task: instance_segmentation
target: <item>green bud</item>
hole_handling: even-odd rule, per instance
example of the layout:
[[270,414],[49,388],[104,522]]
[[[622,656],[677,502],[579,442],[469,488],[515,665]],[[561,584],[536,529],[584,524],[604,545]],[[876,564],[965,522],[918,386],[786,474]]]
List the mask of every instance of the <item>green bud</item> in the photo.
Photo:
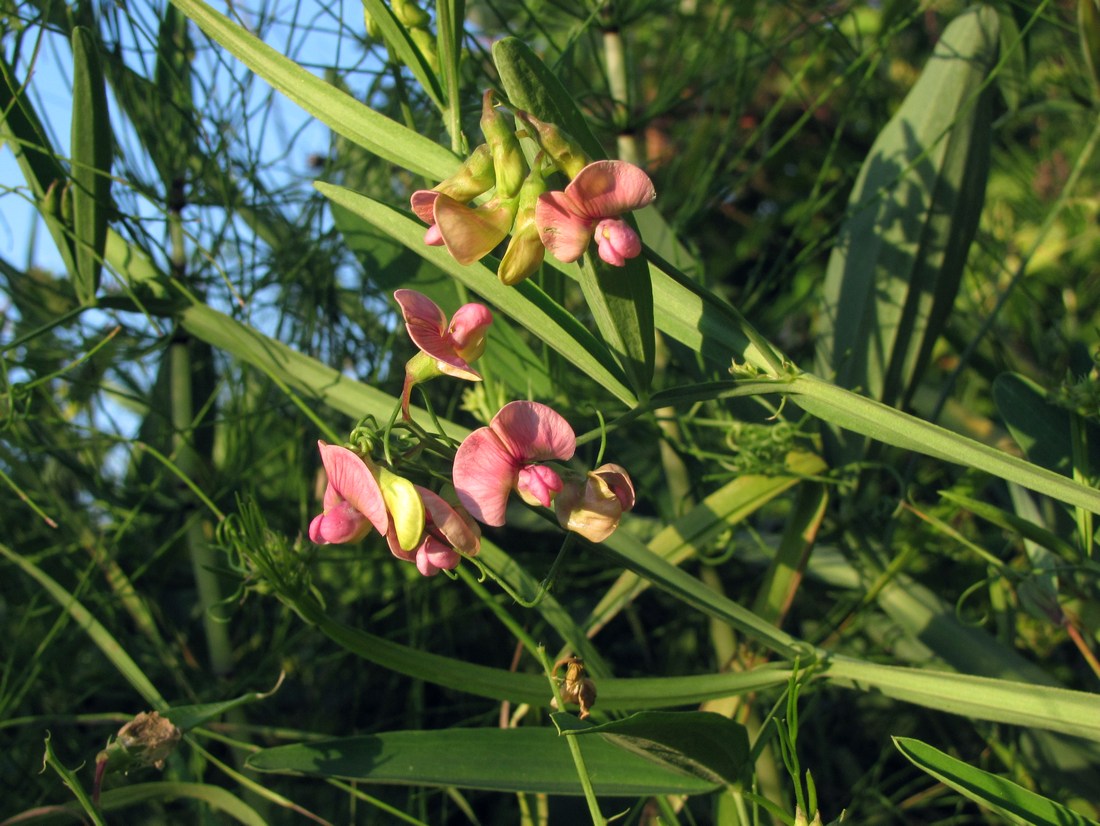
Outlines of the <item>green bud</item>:
[[487,144],[480,144],[454,175],[437,185],[434,189],[462,203],[467,203],[490,189],[495,184],[495,175],[491,152]]
[[516,111],[516,117],[530,128],[530,135],[551,160],[557,169],[563,173],[570,179],[574,178],[585,166],[591,163],[591,159],[573,138],[554,124],[547,123],[524,111]]
[[527,175],[528,168],[513,127],[493,105],[493,93],[490,89],[484,94],[481,127],[492,154],[495,171],[497,195],[508,199],[517,195]]
[[531,170],[519,193],[519,205],[511,239],[499,266],[498,277],[503,285],[514,286],[532,275],[541,265],[544,259],[545,249],[540,237],[535,217],[535,210],[539,196],[548,189],[539,169],[540,164],[536,161],[535,168]]
[[425,29],[421,28],[410,28],[409,33],[410,37],[419,50],[434,73],[438,75],[440,70],[437,47],[435,36]]
[[410,28],[426,28],[430,21],[430,15],[411,0],[393,0],[391,7],[395,17],[403,24]]

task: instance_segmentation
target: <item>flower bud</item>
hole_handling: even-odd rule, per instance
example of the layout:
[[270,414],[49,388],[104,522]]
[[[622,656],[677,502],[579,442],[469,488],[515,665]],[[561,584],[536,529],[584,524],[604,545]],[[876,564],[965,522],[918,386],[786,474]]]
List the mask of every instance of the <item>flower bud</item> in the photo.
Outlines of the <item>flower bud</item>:
[[555,508],[559,523],[562,527],[579,534],[593,542],[602,542],[616,530],[623,513],[632,509],[635,499],[633,484],[625,469],[615,464],[605,464],[588,474],[583,489],[577,481],[566,483],[555,501]]
[[430,22],[430,15],[422,9],[412,0],[392,0],[391,7],[395,17],[405,26],[413,28],[425,28]]
[[408,31],[410,38],[417,47],[428,64],[429,67],[437,76],[440,72],[436,38],[432,33],[423,28],[410,28]]
[[527,165],[514,129],[494,106],[492,89],[484,93],[481,127],[492,154],[498,197],[510,198],[517,195],[527,176]]
[[579,144],[569,135],[554,124],[547,123],[524,111],[517,111],[515,116],[531,129],[531,137],[535,140],[557,168],[572,180],[591,160]]
[[521,282],[534,273],[542,263],[545,252],[545,248],[540,238],[536,217],[536,207],[539,197],[547,188],[536,161],[536,168],[532,169],[519,193],[519,205],[511,239],[503,257],[498,272],[498,277],[505,286],[512,286]]

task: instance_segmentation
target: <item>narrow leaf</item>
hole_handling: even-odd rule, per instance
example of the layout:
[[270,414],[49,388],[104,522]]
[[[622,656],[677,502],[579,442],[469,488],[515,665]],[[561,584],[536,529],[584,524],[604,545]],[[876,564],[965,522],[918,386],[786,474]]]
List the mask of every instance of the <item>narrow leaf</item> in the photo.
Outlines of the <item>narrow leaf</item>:
[[408,67],[425,92],[436,106],[442,111],[446,109],[444,101],[445,97],[436,74],[420,49],[411,38],[407,27],[398,20],[387,4],[379,0],[363,0],[364,11],[379,28],[387,45],[395,57]]
[[970,765],[918,740],[904,737],[894,737],[893,742],[900,752],[915,765],[936,779],[959,792],[969,799],[1003,816],[1037,826],[1097,826],[1096,822],[1058,803],[1029,790],[1007,779]]
[[876,664],[838,656],[830,659],[822,677],[843,686],[866,692],[870,691],[918,705],[966,717],[1054,731],[1100,742],[1100,695],[1048,686],[962,674]]
[[[257,771],[344,778],[360,782],[574,795],[583,793],[568,748],[553,729],[528,727],[516,729],[449,729],[430,731],[402,731],[268,748],[248,758],[247,765]],[[584,760],[596,792],[602,795],[698,794],[715,790],[720,784],[664,767],[595,738],[582,745]]]
[[71,143],[72,163],[72,208],[76,266],[73,276],[77,299],[84,304],[93,303],[99,286],[110,208],[110,171],[113,153],[113,135],[110,124],[105,83],[95,36],[86,28],[77,25],[72,33],[73,70],[72,135]]

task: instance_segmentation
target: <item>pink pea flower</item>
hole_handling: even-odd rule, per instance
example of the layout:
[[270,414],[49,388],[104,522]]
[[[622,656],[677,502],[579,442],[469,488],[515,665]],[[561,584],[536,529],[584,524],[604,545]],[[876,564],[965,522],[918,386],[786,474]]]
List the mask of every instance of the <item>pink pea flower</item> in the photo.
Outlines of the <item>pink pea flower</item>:
[[562,262],[569,263],[579,259],[595,236],[600,257],[609,264],[620,266],[641,252],[641,243],[635,231],[618,217],[626,212],[647,206],[657,197],[652,182],[643,170],[627,162],[606,160],[591,163],[584,167],[562,191],[546,192],[540,196],[536,208],[536,219],[541,240],[549,252]]
[[514,488],[527,503],[549,507],[563,484],[556,471],[545,465],[535,464],[549,460],[568,460],[573,456],[576,444],[575,433],[562,416],[547,406],[535,402],[515,401],[504,406],[486,427],[480,428],[469,435],[458,448],[454,463],[453,480],[460,502],[473,517],[486,525],[499,526],[504,525],[507,499]]
[[424,240],[427,245],[444,245],[459,264],[467,265],[481,259],[490,252],[506,238],[514,223],[519,201],[518,196],[504,197],[498,196],[475,208],[471,207],[443,193],[433,190],[419,190],[411,198],[411,206],[418,216],[429,225]]
[[323,511],[310,522],[309,533],[310,540],[318,544],[339,544],[359,541],[369,533],[372,527],[384,536],[389,531],[390,520],[381,489],[376,478],[362,458],[349,449],[319,441],[318,445],[328,480],[323,499]]
[[603,542],[617,527],[623,513],[632,509],[635,501],[634,485],[625,469],[615,464],[605,464],[586,475],[583,487],[576,481],[566,482],[562,491],[555,500],[555,509],[559,523],[562,527],[579,534],[593,542]]
[[493,319],[491,311],[480,303],[469,303],[458,309],[449,323],[445,313],[428,297],[414,290],[400,289],[393,294],[401,309],[409,337],[421,352],[407,362],[405,383],[402,395],[402,410],[407,419],[409,399],[414,384],[442,375],[480,382],[482,376],[469,365],[483,354],[486,344],[486,332]]
[[426,510],[426,522],[423,540],[418,547],[411,551],[402,550],[394,541],[390,540],[390,550],[397,558],[415,563],[420,573],[425,576],[434,576],[442,570],[453,570],[460,562],[463,555],[472,556],[477,554],[480,548],[480,529],[468,514],[454,507],[441,497],[428,489],[416,486]]

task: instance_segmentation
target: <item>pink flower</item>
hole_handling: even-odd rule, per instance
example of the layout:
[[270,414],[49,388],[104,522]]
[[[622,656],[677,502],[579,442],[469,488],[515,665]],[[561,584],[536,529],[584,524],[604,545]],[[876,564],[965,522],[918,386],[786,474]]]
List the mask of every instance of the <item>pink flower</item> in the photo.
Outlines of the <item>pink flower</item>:
[[362,458],[349,449],[319,441],[318,445],[328,479],[323,501],[323,512],[312,520],[309,529],[310,540],[318,544],[339,544],[359,541],[369,533],[372,527],[385,536],[391,524],[381,489],[376,478]]
[[632,509],[635,501],[635,494],[632,482],[625,469],[616,464],[604,464],[587,475],[583,489],[578,482],[568,481],[554,502],[559,524],[568,530],[578,533],[593,542],[601,542],[613,533],[619,523],[622,513]]
[[481,379],[481,375],[469,365],[485,352],[486,332],[493,319],[491,311],[480,303],[469,303],[458,309],[449,323],[443,311],[427,296],[411,289],[398,289],[393,295],[400,307],[410,339],[423,352],[435,359],[439,372],[455,377],[475,381]]
[[459,500],[474,518],[487,525],[499,526],[504,524],[508,496],[514,488],[526,502],[549,507],[554,497],[562,488],[561,479],[552,468],[535,463],[550,460],[569,460],[574,454],[576,441],[574,432],[565,419],[549,407],[535,402],[517,401],[504,405],[487,427],[482,427],[470,434],[459,447],[454,461],[453,480]]
[[411,204],[418,217],[430,225],[424,239],[427,245],[445,245],[455,260],[464,265],[479,260],[490,252],[505,239],[513,226],[518,206],[518,196],[506,197],[498,196],[474,209],[443,193],[432,190],[420,190],[412,195]]
[[480,357],[485,350],[487,329],[492,321],[492,315],[488,308],[478,303],[467,304],[457,310],[449,324],[446,316],[440,308],[426,296],[414,290],[400,289],[393,294],[401,309],[409,337],[421,352],[407,362],[401,405],[404,418],[409,419],[409,405],[412,388],[418,383],[443,375],[475,381],[481,381],[481,376],[469,363]]
[[461,560],[461,554],[475,555],[480,549],[480,530],[469,516],[457,510],[436,494],[382,468],[375,469],[356,453],[348,449],[319,441],[319,446],[328,481],[324,497],[324,511],[312,520],[309,531],[310,540],[318,544],[339,544],[360,541],[373,528],[386,537],[388,546],[396,558],[414,563],[424,576],[432,576],[444,569],[454,569]]
[[641,252],[641,242],[634,230],[619,218],[623,213],[647,206],[657,197],[652,182],[646,173],[636,166],[622,161],[596,161],[585,166],[562,191],[551,191],[540,196],[536,208],[536,220],[542,242],[552,255],[566,263],[577,261],[596,235],[600,258],[618,267]]
[[453,570],[460,562],[463,554],[469,556],[476,555],[480,548],[480,530],[475,522],[463,511],[457,510],[433,491],[416,486],[426,509],[426,522],[423,540],[414,551],[404,551],[394,542],[390,541],[390,550],[397,558],[415,563],[421,574],[425,576],[434,576],[441,570]]

